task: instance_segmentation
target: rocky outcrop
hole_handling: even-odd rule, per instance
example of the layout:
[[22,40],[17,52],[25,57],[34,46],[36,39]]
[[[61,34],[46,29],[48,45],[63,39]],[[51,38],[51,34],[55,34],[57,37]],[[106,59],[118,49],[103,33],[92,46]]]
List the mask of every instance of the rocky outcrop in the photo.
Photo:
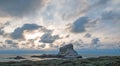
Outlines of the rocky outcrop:
[[17,60],[22,59],[26,59],[26,58],[19,56],[15,56],[17,57],[12,57],[8,59],[19,59]]
[[72,44],[69,44],[62,47],[60,47],[59,52],[58,54],[49,54],[37,55],[39,56],[35,55],[31,56],[31,57],[44,58],[81,58],[83,57],[78,55],[78,54],[74,49]]
[[77,57],[78,55],[78,53],[73,49],[73,45],[71,44],[67,44],[69,45],[66,45],[62,47],[60,47],[58,55],[61,55],[65,57]]
[[20,56],[17,56],[13,59],[26,59]]

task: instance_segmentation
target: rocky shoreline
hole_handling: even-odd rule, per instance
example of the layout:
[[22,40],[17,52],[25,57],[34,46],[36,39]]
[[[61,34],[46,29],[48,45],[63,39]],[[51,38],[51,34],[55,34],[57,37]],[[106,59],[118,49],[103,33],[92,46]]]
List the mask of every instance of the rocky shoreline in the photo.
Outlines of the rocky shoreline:
[[16,59],[18,60],[23,59],[27,59],[21,56],[17,56],[15,57],[11,57],[7,59]]
[[64,58],[64,56],[60,55],[47,54],[42,54],[44,55],[35,55],[31,56],[31,57],[44,58]]
[[83,57],[78,55],[78,54],[74,49],[72,44],[70,44],[60,47],[58,54],[45,54],[38,56],[30,56],[32,57],[45,58],[81,58]]
[[102,57],[93,58],[79,59],[79,58],[65,59],[55,59],[49,60],[35,61],[26,60],[18,62],[13,61],[15,62],[11,61],[12,62],[0,62],[0,66],[120,66],[120,56],[100,56]]
[[[67,58],[67,57],[63,56],[63,55],[59,55],[57,54],[55,55],[55,54],[43,54],[43,55],[34,55],[30,57],[37,57],[37,58]],[[73,57],[73,58],[82,58],[82,56],[76,56],[76,57]],[[70,58],[72,58],[71,56]],[[69,58],[69,57],[68,58]]]

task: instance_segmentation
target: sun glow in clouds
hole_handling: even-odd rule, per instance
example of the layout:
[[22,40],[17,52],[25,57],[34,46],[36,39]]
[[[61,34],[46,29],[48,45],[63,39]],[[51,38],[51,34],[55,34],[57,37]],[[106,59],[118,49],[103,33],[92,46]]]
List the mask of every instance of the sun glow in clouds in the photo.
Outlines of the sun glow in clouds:
[[24,38],[27,40],[32,39],[36,39],[41,37],[44,33],[45,32],[40,32],[37,30],[32,32],[26,31],[24,31],[23,36],[24,34]]

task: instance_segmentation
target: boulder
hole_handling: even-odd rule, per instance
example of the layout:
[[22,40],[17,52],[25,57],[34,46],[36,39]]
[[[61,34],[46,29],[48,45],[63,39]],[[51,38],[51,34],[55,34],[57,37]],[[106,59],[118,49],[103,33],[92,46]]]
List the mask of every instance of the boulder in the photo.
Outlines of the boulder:
[[78,53],[73,49],[73,45],[71,44],[67,44],[69,45],[66,45],[62,47],[60,47],[58,55],[61,55],[65,57],[77,57],[78,55]]

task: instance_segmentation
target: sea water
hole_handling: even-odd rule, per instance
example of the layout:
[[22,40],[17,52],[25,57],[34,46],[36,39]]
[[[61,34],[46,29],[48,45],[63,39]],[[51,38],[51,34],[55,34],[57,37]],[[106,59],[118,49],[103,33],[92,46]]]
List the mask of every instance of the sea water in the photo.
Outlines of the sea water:
[[[39,56],[41,54],[0,54],[0,62],[4,62],[17,61],[22,61],[27,60],[36,61],[45,60],[56,59],[58,58],[43,58],[31,57],[31,56],[35,55]],[[26,59],[15,59],[13,58],[17,56],[20,56],[24,58]]]

